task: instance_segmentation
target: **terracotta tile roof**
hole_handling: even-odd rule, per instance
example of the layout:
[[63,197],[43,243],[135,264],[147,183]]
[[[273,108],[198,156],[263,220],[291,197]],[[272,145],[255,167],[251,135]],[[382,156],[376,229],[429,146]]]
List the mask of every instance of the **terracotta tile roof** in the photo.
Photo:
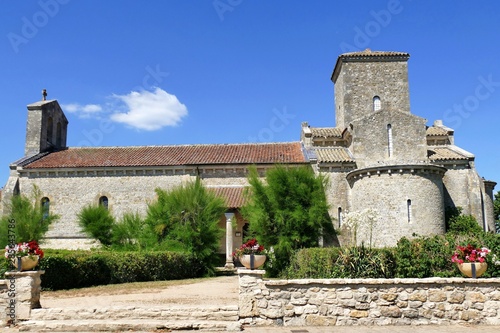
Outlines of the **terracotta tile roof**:
[[244,194],[245,187],[217,187],[213,188],[208,188],[208,190],[213,191],[217,196],[221,197],[225,200],[227,208],[238,208],[242,207],[245,203],[245,199]]
[[315,149],[316,154],[318,163],[328,163],[349,162],[354,162],[354,160],[347,148],[341,147],[330,147],[328,148],[319,148]]
[[474,157],[473,155],[464,151],[457,151],[461,149],[454,149],[449,146],[443,147],[430,147],[428,150],[428,154],[429,160],[433,161],[456,160],[468,160]]
[[448,135],[450,131],[449,130],[442,127],[435,126],[431,126],[427,128],[426,133],[427,136],[444,136]]
[[316,137],[328,138],[330,137],[341,138],[342,136],[342,132],[343,132],[340,128],[330,127],[325,128],[315,127],[310,127],[310,128],[313,138]]
[[287,143],[241,144],[180,145],[172,146],[113,147],[71,148],[46,155],[34,161],[30,160],[22,165],[26,168],[67,168],[90,167],[117,167],[140,166],[169,166],[207,164],[263,164],[286,163],[305,163],[306,160],[302,151],[300,142],[289,142]]

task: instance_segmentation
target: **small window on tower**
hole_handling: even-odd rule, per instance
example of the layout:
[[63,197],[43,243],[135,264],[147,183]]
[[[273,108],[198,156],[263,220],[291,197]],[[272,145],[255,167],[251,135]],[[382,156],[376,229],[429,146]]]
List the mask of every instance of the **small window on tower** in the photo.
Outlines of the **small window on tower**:
[[412,203],[411,199],[408,199],[407,202],[407,217],[408,223],[412,223]]
[[374,98],[373,96],[373,111],[377,111],[381,109],[381,101],[379,96],[375,96]]
[[338,224],[339,228],[341,227],[343,222],[342,209],[341,207],[338,207]]

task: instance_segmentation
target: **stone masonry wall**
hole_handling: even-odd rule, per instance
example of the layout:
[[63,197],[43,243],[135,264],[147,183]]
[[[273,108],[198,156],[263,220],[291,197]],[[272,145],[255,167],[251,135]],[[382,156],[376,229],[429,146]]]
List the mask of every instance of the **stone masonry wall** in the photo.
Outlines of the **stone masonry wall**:
[[239,302],[240,320],[243,324],[258,325],[297,326],[335,326],[358,325],[430,325],[473,324],[500,325],[500,279],[431,278],[423,279],[330,279],[298,280],[263,280],[262,275],[265,271],[239,269]]
[[[414,172],[407,170],[400,172],[397,167],[390,173],[382,171],[378,175],[374,170],[372,175],[359,178],[353,182],[351,207],[352,211],[362,211],[369,208],[376,212],[377,218],[372,225],[360,224],[358,232],[357,243],[365,242],[365,244],[370,244],[377,247],[388,246],[395,246],[400,238],[404,236],[410,236],[414,233],[421,235],[443,234],[445,230],[444,220],[443,193],[441,178],[442,174],[419,170],[415,167]],[[411,200],[411,209],[408,208],[408,200]]]
[[6,280],[0,280],[0,310],[0,322],[0,326],[4,328],[7,323],[7,319],[8,309],[7,310],[9,300],[8,297],[8,281]]
[[[59,215],[60,219],[51,225],[47,234],[44,246],[51,248],[61,248],[72,249],[92,247],[96,243],[83,233],[77,221],[77,215],[84,206],[91,204],[98,204],[100,196],[106,196],[109,201],[109,208],[114,216],[119,219],[125,212],[137,212],[144,216],[147,209],[147,204],[156,198],[155,188],[167,189],[167,190],[180,185],[185,182],[195,179],[194,173],[186,172],[180,169],[163,171],[147,170],[113,170],[89,172],[79,171],[69,175],[59,175],[48,173],[42,175],[33,173],[28,176],[24,174],[19,178],[20,192],[29,196],[33,185],[39,186],[43,196],[50,198],[50,212]],[[202,171],[201,176],[204,185],[211,187],[233,185],[248,185],[246,174],[237,170],[213,170]]]
[[360,118],[373,112],[373,96],[380,96],[382,109],[410,113],[407,61],[383,62],[375,62],[343,62],[341,71],[335,83],[335,95],[337,127],[346,128],[352,120]]

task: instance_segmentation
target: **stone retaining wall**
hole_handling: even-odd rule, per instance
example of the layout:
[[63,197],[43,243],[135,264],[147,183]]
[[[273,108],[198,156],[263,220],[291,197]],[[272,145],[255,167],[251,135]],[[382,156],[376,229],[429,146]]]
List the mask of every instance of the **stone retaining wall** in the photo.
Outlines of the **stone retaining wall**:
[[423,279],[339,279],[265,280],[261,278],[266,271],[239,269],[239,314],[241,323],[253,325],[316,326],[355,325],[448,325],[468,323],[473,324],[500,325],[500,279],[431,278]]
[[45,271],[24,271],[20,272],[14,271],[5,272],[6,280],[0,280],[0,309],[4,309],[0,313],[0,325],[5,325],[9,323],[15,323],[20,320],[28,320],[30,317],[32,309],[40,308],[40,301],[41,281],[40,277]]
[[7,323],[7,315],[8,299],[7,288],[8,290],[7,280],[0,280],[0,309],[3,309],[3,311],[0,311],[0,327],[4,327]]

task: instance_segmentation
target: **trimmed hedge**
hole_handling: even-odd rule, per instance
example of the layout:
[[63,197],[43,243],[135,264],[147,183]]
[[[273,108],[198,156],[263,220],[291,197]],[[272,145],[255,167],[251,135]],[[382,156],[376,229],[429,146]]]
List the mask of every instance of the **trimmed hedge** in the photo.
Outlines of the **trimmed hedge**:
[[[203,276],[202,265],[191,254],[171,252],[115,252],[105,251],[99,252],[89,251],[45,250],[45,256],[40,262],[38,269],[46,271],[41,277],[43,290],[54,290],[78,288],[100,285],[135,282],[169,280],[192,278]],[[8,263],[5,259],[0,267],[0,274],[8,270]]]

